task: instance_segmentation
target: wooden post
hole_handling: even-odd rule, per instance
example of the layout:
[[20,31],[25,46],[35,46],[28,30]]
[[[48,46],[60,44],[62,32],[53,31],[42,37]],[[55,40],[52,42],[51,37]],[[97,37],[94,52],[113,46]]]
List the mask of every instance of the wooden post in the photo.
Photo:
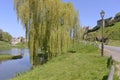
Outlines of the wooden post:
[[109,75],[107,80],[113,80],[114,74],[114,69],[115,71],[114,66],[115,65],[112,65],[110,71]]

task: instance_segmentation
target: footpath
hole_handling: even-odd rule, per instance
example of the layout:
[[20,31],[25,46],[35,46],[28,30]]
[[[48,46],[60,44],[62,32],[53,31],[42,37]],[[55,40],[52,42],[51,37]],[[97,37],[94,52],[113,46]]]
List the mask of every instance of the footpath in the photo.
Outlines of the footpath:
[[[104,48],[105,53],[109,56],[113,56],[112,57],[115,61],[120,62],[120,47],[111,46],[105,45]],[[118,70],[118,74],[120,77],[120,64],[117,64],[116,66]],[[100,49],[100,46],[99,47]]]

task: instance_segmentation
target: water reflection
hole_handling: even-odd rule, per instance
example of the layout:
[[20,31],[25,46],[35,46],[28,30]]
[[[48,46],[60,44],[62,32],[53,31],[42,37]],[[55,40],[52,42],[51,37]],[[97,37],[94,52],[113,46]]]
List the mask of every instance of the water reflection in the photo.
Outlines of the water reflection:
[[16,76],[16,74],[27,71],[28,70],[31,68],[30,59],[29,54],[29,50],[27,49],[9,49],[11,50],[0,51],[0,54],[6,54],[17,55],[22,54],[23,56],[23,58],[21,59],[11,60],[5,61],[0,63],[0,80],[7,80],[8,79]]

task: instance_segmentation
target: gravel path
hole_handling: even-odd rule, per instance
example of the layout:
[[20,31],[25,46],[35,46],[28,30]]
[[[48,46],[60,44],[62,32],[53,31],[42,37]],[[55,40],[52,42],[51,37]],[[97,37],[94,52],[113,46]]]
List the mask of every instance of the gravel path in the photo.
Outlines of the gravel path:
[[[120,47],[110,46],[105,45],[104,48],[105,51],[107,51],[108,55],[112,56],[113,59],[119,62],[120,62]],[[118,74],[119,77],[120,75],[120,64],[117,64],[116,66],[118,70],[117,74]],[[100,46],[99,45],[99,47],[100,47]]]
[[105,45],[104,48],[107,52],[108,50],[108,55],[111,55],[113,59],[119,62],[120,62],[120,47],[109,46]]

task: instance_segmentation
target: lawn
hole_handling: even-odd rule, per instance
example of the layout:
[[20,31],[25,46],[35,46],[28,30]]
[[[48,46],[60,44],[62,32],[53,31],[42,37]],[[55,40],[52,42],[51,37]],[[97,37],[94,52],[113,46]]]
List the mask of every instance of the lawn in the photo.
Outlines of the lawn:
[[0,41],[0,49],[6,49],[11,48],[11,46],[8,42]]
[[110,40],[108,44],[108,45],[113,46],[115,46],[120,47],[120,40]]
[[14,48],[28,48],[28,43],[23,43],[25,44],[21,43],[19,43],[11,47]]
[[[108,57],[102,57],[101,58],[99,49],[94,46],[88,45],[77,45],[77,47],[74,47],[75,53],[70,53],[70,51],[67,53],[54,58],[47,62],[46,64],[35,67],[31,70],[27,72],[21,74],[12,80],[106,80],[109,72],[109,69],[107,69],[106,65]],[[117,80],[116,78],[115,80]]]

